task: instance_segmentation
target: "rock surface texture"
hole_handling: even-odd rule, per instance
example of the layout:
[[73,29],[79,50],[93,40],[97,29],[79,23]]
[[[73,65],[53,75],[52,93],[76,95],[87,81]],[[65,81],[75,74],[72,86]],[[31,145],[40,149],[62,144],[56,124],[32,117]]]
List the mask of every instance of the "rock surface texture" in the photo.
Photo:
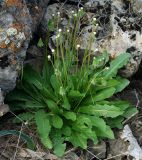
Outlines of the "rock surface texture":
[[5,91],[8,91],[14,88],[17,76],[17,71],[20,70],[21,66],[26,54],[26,50],[28,46],[31,36],[31,19],[29,13],[29,12],[25,3],[19,0],[6,0],[8,1],[3,1],[3,4],[1,1],[0,18],[0,88]]
[[44,6],[50,1],[46,0],[44,1],[38,0],[40,1],[10,0],[1,0],[0,3],[0,89],[5,93],[11,90],[15,87],[18,73],[21,69],[25,58],[27,49],[29,45],[30,40],[32,36],[32,32],[35,31],[35,30],[41,19],[44,12]]

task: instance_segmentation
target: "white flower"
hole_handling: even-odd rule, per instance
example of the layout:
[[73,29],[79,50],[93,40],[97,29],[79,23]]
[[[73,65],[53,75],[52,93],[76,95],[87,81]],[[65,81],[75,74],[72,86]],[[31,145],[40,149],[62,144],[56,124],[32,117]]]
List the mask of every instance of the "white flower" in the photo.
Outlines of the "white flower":
[[60,34],[57,34],[56,38],[57,40],[60,36]]
[[98,23],[96,23],[96,26],[98,26]]
[[81,47],[80,46],[78,43],[76,47],[77,49]]
[[62,29],[57,30],[60,32],[62,32]]
[[53,18],[55,15],[56,14],[52,14]]
[[70,31],[68,28],[67,30],[68,34]]
[[97,48],[96,47],[95,52],[98,52],[100,50]]
[[96,21],[96,18],[93,18],[93,21]]
[[51,49],[52,53],[54,53],[56,51],[53,49]]
[[72,9],[71,13],[74,14],[75,13]]
[[77,17],[77,14],[75,12],[74,17]]
[[96,35],[96,32],[93,32],[94,35]]
[[47,56],[48,60],[51,60],[51,55],[49,55]]
[[57,12],[58,15],[60,15],[60,12]]
[[96,58],[97,57],[93,57],[94,61]]
[[110,69],[108,68],[110,67],[105,67],[106,70]]
[[77,10],[80,12],[81,10],[82,9]]
[[29,124],[27,120],[24,124],[27,125]]
[[17,34],[17,29],[16,28],[12,28],[12,27],[8,29],[7,32],[8,37],[9,36],[13,36]]
[[82,10],[83,10],[83,7],[79,8]]

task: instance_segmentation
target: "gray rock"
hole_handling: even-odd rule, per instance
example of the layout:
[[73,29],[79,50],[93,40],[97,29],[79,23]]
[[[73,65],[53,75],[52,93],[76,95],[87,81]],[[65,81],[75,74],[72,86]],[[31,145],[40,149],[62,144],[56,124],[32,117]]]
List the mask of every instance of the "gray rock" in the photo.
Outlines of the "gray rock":
[[133,0],[133,4],[132,5],[134,12],[142,13],[142,0]]
[[26,53],[30,40],[32,36],[32,31],[35,31],[36,28],[42,18],[45,9],[47,4],[48,4],[49,0],[42,0],[34,1],[36,0],[31,1],[27,0],[11,0],[3,1],[5,0],[1,1],[0,2],[0,88],[4,91],[8,91],[12,90],[15,86],[18,70],[19,72],[21,68],[26,55]]
[[9,106],[5,104],[4,103],[4,96],[2,90],[0,88],[0,118],[2,116],[9,111]]
[[[5,93],[9,92],[10,91],[15,87],[18,74],[22,68],[28,46],[32,36],[32,31],[33,33],[36,29],[41,20],[45,10],[47,4],[48,4],[49,0],[41,0],[37,1],[33,0],[34,1],[28,0],[1,0],[0,3],[0,89]],[[6,105],[0,105],[1,106],[5,106],[5,110],[7,108]]]
[[31,28],[32,20],[29,14],[28,7],[27,9],[26,3],[20,0],[15,0],[13,1],[9,0],[2,3],[1,7],[0,18],[0,87],[3,91],[7,91],[12,90],[15,86],[15,84],[17,76],[17,71],[21,70],[22,63],[25,57],[28,46],[31,36]]

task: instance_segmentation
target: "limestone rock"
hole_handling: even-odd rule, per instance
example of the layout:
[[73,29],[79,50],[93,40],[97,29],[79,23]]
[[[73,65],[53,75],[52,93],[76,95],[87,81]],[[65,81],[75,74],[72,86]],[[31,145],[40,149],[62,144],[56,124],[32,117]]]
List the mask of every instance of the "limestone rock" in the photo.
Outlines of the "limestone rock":
[[26,53],[30,40],[32,36],[32,33],[40,22],[44,13],[44,9],[48,3],[50,1],[48,0],[37,0],[39,1],[31,0],[33,1],[25,0],[3,0],[1,1],[0,2],[0,87],[2,90],[7,92],[11,90],[15,87],[17,75],[21,68],[26,55]]
[[[32,36],[32,32],[34,32],[37,27],[38,26],[43,15],[47,4],[48,4],[49,0],[38,0],[40,1],[34,0],[1,0],[0,3],[0,90],[2,90],[5,94],[15,88],[16,82],[16,80],[21,69],[23,65],[24,60],[26,56],[26,52],[30,41]],[[0,113],[1,111],[2,110],[6,110],[1,114],[3,114],[8,110],[8,106],[3,103],[0,103]]]
[[[134,0],[130,1],[114,0],[112,1],[107,1],[106,0],[105,5],[99,3],[95,6],[97,11],[97,5],[101,6],[102,8],[102,13],[104,13],[105,12],[107,20],[108,21],[102,23],[102,22],[99,17],[102,17],[102,15],[98,16],[97,21],[99,25],[97,35],[97,40],[94,45],[94,47],[99,49],[99,51],[103,51],[105,49],[110,53],[112,57],[114,57],[118,55],[123,53],[128,52],[131,54],[131,58],[128,64],[125,69],[121,70],[121,74],[126,77],[131,77],[138,70],[142,57],[142,35],[141,31],[142,19],[142,13],[140,10],[141,6],[139,9],[134,9],[134,6],[138,5],[138,6],[142,4],[142,0],[132,1]],[[111,10],[111,14],[110,11],[106,7],[107,2],[109,6],[110,4]],[[97,0],[93,0],[95,1],[90,1],[95,4]],[[82,37],[85,41],[86,37]]]
[[27,4],[20,0],[6,0],[1,3],[0,14],[0,88],[5,91],[7,91],[12,90],[15,86],[15,84],[17,76],[17,71],[19,71],[22,65],[22,63],[25,57],[28,46],[31,36],[31,17],[30,17],[28,9],[26,5]]

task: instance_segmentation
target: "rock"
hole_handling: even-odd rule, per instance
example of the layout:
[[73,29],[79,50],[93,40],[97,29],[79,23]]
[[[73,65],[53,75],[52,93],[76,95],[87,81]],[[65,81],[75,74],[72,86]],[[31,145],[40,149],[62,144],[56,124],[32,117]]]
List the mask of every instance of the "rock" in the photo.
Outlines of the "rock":
[[[53,20],[54,15],[58,15],[60,18],[59,17],[60,21],[60,26],[58,26],[62,28],[67,26],[67,22],[66,15],[67,17],[71,16],[72,13],[70,12],[75,11],[77,10],[77,6],[70,5],[66,4],[65,5],[62,3],[59,5],[58,3],[54,3],[54,4],[48,6],[45,12],[45,15],[44,16],[41,25],[42,23],[42,31],[46,33],[47,31],[47,24],[49,20]],[[60,6],[61,8],[59,11]],[[61,18],[63,19],[60,19]]]
[[[15,87],[18,74],[22,68],[28,46],[32,36],[32,31],[33,33],[36,29],[41,20],[45,10],[47,4],[48,4],[49,0],[30,1],[28,0],[1,0],[0,3],[0,89],[5,93],[6,93],[10,91]],[[6,105],[5,108],[7,108]],[[0,107],[2,106],[1,104]]]
[[132,5],[134,13],[135,12],[142,13],[142,0],[133,0],[133,4]]
[[31,23],[32,23],[30,15],[26,5],[27,4],[20,0],[6,0],[8,1],[3,1],[3,3],[1,3],[0,14],[0,25],[1,23],[0,32],[0,87],[3,91],[7,91],[12,90],[15,86],[15,84],[17,76],[17,71],[20,71],[22,64],[23,61],[25,57],[28,46],[31,36]]
[[2,90],[0,88],[0,117],[7,113],[9,110],[9,106],[5,104],[4,103],[4,98]]
[[109,141],[109,143],[110,149],[108,158],[114,159],[117,160],[127,159],[126,156],[128,157],[132,157],[132,159],[137,160],[141,160],[142,158],[142,150],[139,145],[137,141],[133,135],[133,134],[130,127],[128,126],[130,125],[125,125],[123,131],[121,132],[119,132],[118,137],[116,140]]
[[3,91],[7,92],[11,90],[15,87],[17,75],[21,68],[26,55],[26,53],[30,40],[32,36],[32,32],[35,31],[36,28],[42,18],[45,9],[47,4],[48,4],[49,0],[40,0],[36,1],[22,0],[3,0],[1,1],[0,2],[0,52],[0,87]]
[[30,14],[32,18],[32,28],[31,28],[33,32],[34,30],[34,33],[37,29],[37,28],[39,25],[42,19],[44,14],[47,7],[47,5],[49,2],[49,0],[25,0],[27,4],[27,6],[29,10]]

